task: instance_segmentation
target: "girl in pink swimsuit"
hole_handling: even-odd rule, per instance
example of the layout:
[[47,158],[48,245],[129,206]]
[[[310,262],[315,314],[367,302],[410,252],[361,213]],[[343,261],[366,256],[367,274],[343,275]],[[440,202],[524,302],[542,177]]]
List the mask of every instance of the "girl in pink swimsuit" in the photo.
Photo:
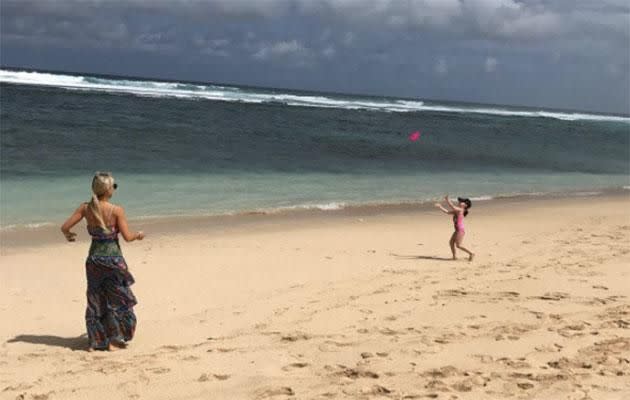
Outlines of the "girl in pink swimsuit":
[[447,209],[438,203],[434,204],[442,211],[453,216],[453,221],[455,230],[450,239],[449,243],[454,261],[456,258],[456,247],[469,254],[469,261],[472,261],[474,257],[474,253],[462,246],[463,239],[465,235],[464,222],[464,218],[468,213],[468,211],[471,206],[471,201],[467,198],[458,197],[458,204],[457,206],[453,204],[447,194],[444,198],[450,210]]

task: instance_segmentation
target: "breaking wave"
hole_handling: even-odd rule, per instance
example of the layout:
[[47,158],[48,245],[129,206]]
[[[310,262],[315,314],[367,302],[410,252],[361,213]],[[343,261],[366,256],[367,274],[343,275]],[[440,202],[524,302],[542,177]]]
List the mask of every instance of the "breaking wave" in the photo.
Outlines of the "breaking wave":
[[159,97],[251,103],[278,103],[289,106],[295,106],[391,112],[434,112],[476,114],[521,117],[539,117],[570,121],[580,120],[630,123],[630,117],[596,114],[546,111],[542,110],[520,110],[487,106],[457,106],[438,104],[426,104],[422,101],[377,98],[323,95],[312,95],[281,92],[270,90],[234,87],[209,84],[199,84],[180,82],[169,82],[142,80],[106,78],[100,77],[38,72],[19,71],[0,69],[0,82],[13,84],[45,86],[69,89],[113,93],[121,93],[149,97]]

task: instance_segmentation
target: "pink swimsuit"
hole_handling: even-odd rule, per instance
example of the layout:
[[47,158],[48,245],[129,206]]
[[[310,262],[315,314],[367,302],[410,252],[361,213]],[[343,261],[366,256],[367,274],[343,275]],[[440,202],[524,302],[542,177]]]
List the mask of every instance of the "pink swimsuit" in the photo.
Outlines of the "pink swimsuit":
[[453,220],[455,231],[459,233],[465,233],[464,226],[464,217],[462,213],[458,213],[454,215],[453,216]]

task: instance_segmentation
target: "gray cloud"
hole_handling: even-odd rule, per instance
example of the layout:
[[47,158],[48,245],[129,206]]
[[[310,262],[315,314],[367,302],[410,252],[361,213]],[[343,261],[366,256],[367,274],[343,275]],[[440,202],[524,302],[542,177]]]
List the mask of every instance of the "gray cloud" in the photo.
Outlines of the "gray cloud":
[[498,63],[497,59],[493,57],[487,57],[484,64],[486,73],[487,72],[490,73],[495,71]]
[[[215,79],[198,74],[210,64],[214,75],[249,84],[302,86],[313,89],[341,90],[488,101],[514,101],[526,103],[552,97],[527,95],[514,99],[514,80],[522,81],[526,72],[529,83],[544,92],[551,90],[546,82],[557,75],[568,81],[561,84],[570,107],[593,107],[592,103],[575,104],[576,92],[588,94],[598,85],[610,85],[611,99],[600,101],[608,108],[626,112],[630,104],[627,85],[630,80],[630,3],[624,0],[287,0],[3,0],[0,4],[1,37],[4,64],[20,64],[22,58],[40,69],[55,64],[72,69],[71,60],[38,60],[36,53],[44,49],[73,49],[95,57],[121,52],[136,66],[134,71],[112,68],[100,72],[142,75],[141,54],[169,58],[169,65],[184,68],[199,79]],[[448,76],[452,83],[448,87],[421,79],[425,76]],[[488,98],[483,85],[500,85],[490,92],[503,98]],[[501,83],[480,80],[475,73],[501,79]],[[252,75],[243,66],[256,62],[258,70]],[[173,71],[153,69],[157,75],[172,76]],[[301,75],[304,66],[310,67],[308,76]],[[477,87],[468,80],[477,80]]]
[[[348,25],[361,30],[385,29],[390,30],[424,29],[447,35],[465,35],[470,39],[516,39],[527,40],[554,37],[572,38],[596,34],[601,40],[630,38],[630,3],[624,1],[606,0],[581,1],[567,0],[550,2],[539,0],[524,1],[512,0],[421,0],[409,1],[387,0],[255,0],[139,0],[117,1],[95,0],[3,0],[2,7],[4,19],[8,22],[14,19],[32,18],[44,23],[40,18],[50,18],[53,24],[63,23],[68,27],[79,27],[86,21],[94,22],[100,19],[123,21],[128,14],[144,14],[145,18],[192,19],[196,24],[249,20],[256,21],[281,19],[287,16],[317,18],[321,24]],[[16,24],[9,24],[7,31],[14,29]]]
[[446,61],[444,58],[439,58],[436,62],[435,61],[434,70],[436,74],[442,76],[447,74],[448,72],[448,66]]
[[279,41],[271,43],[262,44],[258,50],[252,54],[252,58],[259,61],[266,61],[288,63],[294,66],[305,67],[311,65],[313,59],[316,55],[312,50],[306,47],[300,42],[294,39],[295,40],[283,41]]

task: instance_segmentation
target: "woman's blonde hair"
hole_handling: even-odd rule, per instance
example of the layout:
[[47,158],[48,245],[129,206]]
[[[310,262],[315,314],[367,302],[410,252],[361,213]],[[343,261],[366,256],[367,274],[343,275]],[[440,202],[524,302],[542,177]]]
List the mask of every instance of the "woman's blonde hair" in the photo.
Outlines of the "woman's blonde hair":
[[114,187],[114,178],[110,172],[96,172],[92,181],[92,198],[88,204],[88,207],[98,222],[100,227],[106,232],[111,232],[105,223],[100,205],[99,198],[108,193]]

